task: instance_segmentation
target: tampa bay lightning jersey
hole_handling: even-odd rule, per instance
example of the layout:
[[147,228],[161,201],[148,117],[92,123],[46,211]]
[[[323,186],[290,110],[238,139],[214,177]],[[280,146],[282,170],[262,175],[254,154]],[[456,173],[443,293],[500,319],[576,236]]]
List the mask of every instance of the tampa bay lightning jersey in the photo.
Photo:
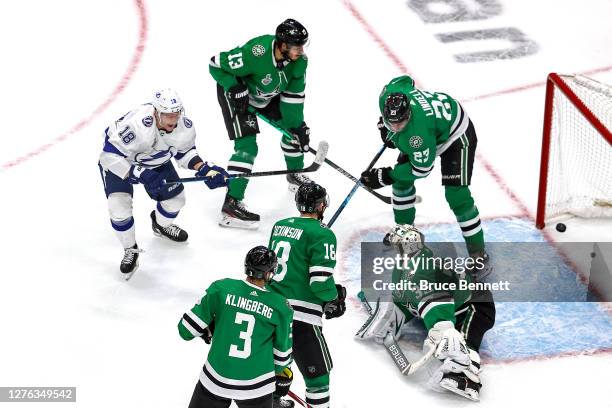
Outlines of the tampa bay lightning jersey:
[[171,132],[158,129],[154,115],[155,109],[152,104],[144,104],[126,114],[114,122],[105,130],[103,150],[100,156],[100,164],[106,170],[110,171],[121,178],[126,178],[132,165],[138,165],[149,168],[154,168],[164,164],[174,157],[180,167],[188,168],[191,160],[199,156],[195,147],[195,131],[192,121],[182,114],[175,129]]

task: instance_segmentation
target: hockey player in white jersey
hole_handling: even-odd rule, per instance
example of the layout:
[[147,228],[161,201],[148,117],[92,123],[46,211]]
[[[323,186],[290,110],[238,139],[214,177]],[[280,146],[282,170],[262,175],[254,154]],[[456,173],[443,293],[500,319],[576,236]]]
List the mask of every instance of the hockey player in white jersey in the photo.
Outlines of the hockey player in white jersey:
[[157,202],[156,208],[150,214],[154,234],[178,242],[185,242],[188,237],[187,232],[173,223],[185,203],[184,186],[180,183],[164,184],[162,180],[179,178],[171,161],[173,157],[180,167],[196,171],[196,175],[209,177],[204,181],[210,189],[226,186],[228,173],[222,168],[204,161],[198,153],[195,146],[195,131],[192,121],[185,116],[181,100],[176,92],[170,89],[164,89],[153,93],[153,102],[141,105],[123,116],[106,128],[104,135],[104,145],[98,162],[107,198],[111,224],[124,248],[124,256],[121,262],[120,269],[125,279],[129,279],[138,267],[138,258],[141,251],[136,243],[134,222],[132,211],[133,184],[142,184],[150,198]]

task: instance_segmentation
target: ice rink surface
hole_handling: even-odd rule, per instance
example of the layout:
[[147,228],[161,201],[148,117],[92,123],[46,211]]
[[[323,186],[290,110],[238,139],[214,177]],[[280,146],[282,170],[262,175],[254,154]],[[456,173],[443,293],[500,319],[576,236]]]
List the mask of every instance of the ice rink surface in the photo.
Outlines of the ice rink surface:
[[[245,202],[263,217],[258,232],[219,229],[217,221],[224,193],[195,184],[186,185],[187,203],[177,222],[191,234],[187,245],[178,245],[152,237],[148,215],[153,205],[142,189],[136,188],[134,209],[139,245],[145,249],[138,272],[127,284],[117,275],[122,251],[111,230],[97,164],[104,127],[135,106],[148,101],[154,88],[173,87],[179,92],[198,133],[198,150],[207,158],[225,166],[233,147],[227,138],[207,64],[210,56],[272,31],[287,16],[300,20],[311,32],[305,116],[314,140],[330,141],[329,158],[358,175],[380,146],[376,128],[378,93],[391,78],[408,72],[423,89],[444,91],[462,101],[477,129],[479,140],[472,187],[490,241],[612,241],[611,221],[569,219],[565,235],[549,228],[542,233],[534,229],[545,82],[548,72],[584,73],[601,82],[612,83],[612,31],[608,28],[612,2],[474,0],[426,2],[397,0],[229,1],[19,1],[4,7],[1,27],[3,63],[0,81],[4,147],[0,151],[2,273],[0,283],[0,386],[76,386],[78,407],[186,407],[208,349],[201,341],[183,342],[175,329],[181,314],[195,303],[212,280],[227,277],[241,278],[245,250],[267,241],[272,223],[295,213],[293,198],[281,178],[260,178],[250,183]],[[612,323],[610,304],[506,304],[498,304],[498,323],[483,342],[484,371],[480,407],[538,406],[610,406],[609,369],[612,362]],[[473,403],[451,395],[437,394],[425,388],[425,371],[410,378],[401,377],[381,346],[354,342],[352,335],[367,316],[357,301],[359,241],[378,238],[393,222],[392,209],[360,190],[334,226],[340,248],[336,280],[347,284],[351,297],[345,317],[325,323],[324,330],[334,361],[331,389],[333,407],[375,407],[425,404],[432,407],[467,406]],[[415,185],[424,202],[417,207],[417,222],[430,238],[456,240],[461,237],[435,172]],[[262,123],[256,171],[284,166],[276,132]],[[353,185],[326,165],[313,177],[329,190],[334,211]],[[402,346],[415,353],[419,330],[412,326]],[[379,163],[391,166],[396,154],[389,151]],[[297,374],[294,391],[301,395],[304,387]],[[492,34],[516,40],[485,39]],[[468,7],[463,15],[450,5]],[[511,47],[512,52],[490,52]]]

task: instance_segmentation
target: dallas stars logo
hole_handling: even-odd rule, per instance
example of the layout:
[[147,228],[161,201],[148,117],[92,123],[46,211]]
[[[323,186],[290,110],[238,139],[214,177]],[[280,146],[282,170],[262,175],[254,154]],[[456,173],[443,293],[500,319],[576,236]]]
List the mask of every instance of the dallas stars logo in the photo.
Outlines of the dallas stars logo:
[[256,121],[253,119],[247,119],[246,121],[245,119],[245,124],[250,127],[253,128],[257,127],[256,126]]
[[420,137],[422,136],[415,135],[409,138],[409,145],[413,148],[419,148],[423,143],[423,139]]

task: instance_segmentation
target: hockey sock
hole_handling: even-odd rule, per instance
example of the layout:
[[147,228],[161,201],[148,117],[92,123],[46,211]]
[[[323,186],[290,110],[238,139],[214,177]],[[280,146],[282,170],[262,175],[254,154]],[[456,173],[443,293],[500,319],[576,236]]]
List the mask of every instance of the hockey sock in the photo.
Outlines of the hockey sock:
[[[227,169],[229,174],[251,173],[255,159],[258,153],[258,148],[255,136],[245,136],[234,141],[234,153],[230,158]],[[228,181],[229,195],[237,200],[243,200],[246,188],[248,184],[248,178],[236,178]]]
[[461,229],[469,254],[481,253],[484,249],[484,234],[482,228],[478,210],[475,205],[468,186],[445,186],[445,196],[448,203],[455,215]]
[[396,223],[405,224],[413,224],[415,219],[416,211],[414,206],[416,199],[416,190],[413,183],[409,183],[395,182],[392,187],[392,194],[394,217]]
[[306,386],[306,391],[305,400],[308,405],[313,408],[326,408],[330,406],[329,381],[329,373],[324,375],[312,378],[304,378]]
[[135,229],[134,220],[132,216],[127,219],[121,220],[111,220],[111,224],[119,240],[124,248],[129,248],[133,247],[136,243],[135,238]]
[[291,145],[290,143],[292,139],[285,135],[283,135],[280,142],[281,148],[283,152],[286,165],[288,170],[295,170],[304,168],[304,155],[295,145]]

